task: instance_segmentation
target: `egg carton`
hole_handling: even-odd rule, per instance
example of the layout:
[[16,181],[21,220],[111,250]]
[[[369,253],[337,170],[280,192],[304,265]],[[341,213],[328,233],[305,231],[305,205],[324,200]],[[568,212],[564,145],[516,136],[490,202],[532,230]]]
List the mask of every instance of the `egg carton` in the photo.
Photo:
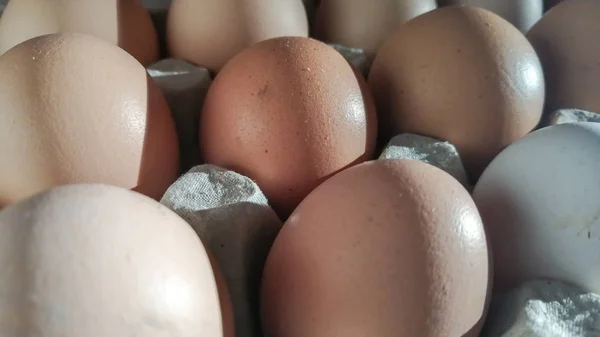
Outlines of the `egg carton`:
[[[162,89],[174,116],[180,142],[183,174],[166,192],[160,202],[188,222],[203,240],[219,264],[228,286],[233,304],[237,337],[260,337],[257,291],[263,265],[270,247],[283,223],[271,208],[265,195],[250,178],[216,166],[203,163],[199,153],[197,128],[201,106],[213,79],[208,69],[180,60],[166,58],[147,68],[148,73]],[[482,336],[489,337],[531,336],[536,337],[600,336],[600,296],[584,292],[570,285],[551,281],[541,280],[527,283],[508,293],[494,297]],[[451,143],[412,134],[400,134],[393,138],[382,151],[380,159],[398,158],[423,161],[447,172],[464,185],[466,189],[471,190],[462,161],[455,147]],[[600,122],[600,115],[580,110],[560,110],[550,115],[543,126],[586,121]],[[160,36],[165,56],[164,27],[169,0],[143,0],[150,11]],[[337,50],[353,65],[366,75],[369,68],[369,61],[362,50],[331,44]],[[0,3],[0,13],[5,5]]]

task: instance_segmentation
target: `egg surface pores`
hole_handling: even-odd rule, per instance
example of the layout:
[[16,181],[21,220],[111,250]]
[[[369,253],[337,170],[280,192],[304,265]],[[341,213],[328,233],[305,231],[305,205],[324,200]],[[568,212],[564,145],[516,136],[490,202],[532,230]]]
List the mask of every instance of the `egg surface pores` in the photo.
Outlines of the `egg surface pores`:
[[168,107],[160,90],[149,78],[143,66],[123,50],[93,36],[74,34],[44,36],[29,40],[0,56],[0,207],[57,185],[73,183],[103,183],[135,189],[144,194],[158,199],[176,178],[178,171],[178,147],[174,124]]
[[473,196],[486,226],[494,254],[495,282],[499,290],[510,288],[525,281],[546,278],[571,283],[591,292],[600,293],[600,197],[598,168],[600,164],[600,123],[575,123],[552,126],[534,132],[508,147],[488,167],[474,189]]
[[441,8],[424,14],[403,25],[380,49],[374,61],[368,80],[377,105],[381,128],[389,127],[382,132],[383,142],[401,132],[410,132],[450,142],[457,147],[472,179],[476,179],[487,165],[503,148],[532,130],[539,123],[544,103],[544,80],[540,63],[534,50],[522,34],[508,22],[487,10],[466,6]]
[[479,322],[486,308],[488,285],[488,252],[484,230],[477,210],[467,191],[451,176],[428,164],[410,160],[378,160],[361,164],[341,172],[320,185],[301,203],[283,226],[270,252],[264,269],[261,296],[263,323],[266,337],[278,336],[295,337],[324,336],[378,336],[383,337],[434,336],[476,336]]
[[0,330],[5,337],[20,337],[36,335],[47,337],[75,337],[140,336],[167,337],[176,333],[182,337],[224,337],[217,284],[208,255],[197,235],[185,221],[157,202],[132,191],[105,185],[68,185],[50,190],[0,211],[0,292],[3,296],[0,308]]
[[367,55],[373,56],[382,42],[394,32],[398,26],[423,13],[435,9],[437,5],[435,0],[379,0],[375,1],[353,0],[323,0],[318,8],[315,31],[316,36],[321,40],[341,44],[348,47],[360,48],[366,51]]
[[38,36],[55,33],[81,33],[93,35],[120,46],[146,66],[158,60],[158,37],[148,12],[139,0],[62,0],[58,1],[38,0],[10,0],[0,20],[0,55],[21,42]]
[[362,91],[357,76],[349,64],[337,51],[323,43],[309,38],[291,37],[281,37],[261,42],[241,53],[231,60],[216,77],[206,97],[200,123],[200,145],[206,162],[237,171],[255,180],[281,217],[285,218],[309,192],[329,176],[346,167],[363,161],[372,155],[376,136],[376,118],[367,93]]
[[600,2],[593,0],[568,0],[560,3],[554,7],[528,32],[527,37],[537,52],[543,66],[547,84],[547,98],[546,107],[548,112],[564,108],[575,108],[600,113],[600,96],[597,91],[600,84],[600,45],[598,41],[600,37],[600,27],[597,23],[600,15]]
[[219,71],[227,61],[245,48],[255,43],[271,38],[282,36],[308,36],[308,23],[306,11],[303,2],[299,0],[173,0],[169,12],[167,27],[167,41],[170,54],[174,57],[181,58],[196,64],[207,67],[213,71]]

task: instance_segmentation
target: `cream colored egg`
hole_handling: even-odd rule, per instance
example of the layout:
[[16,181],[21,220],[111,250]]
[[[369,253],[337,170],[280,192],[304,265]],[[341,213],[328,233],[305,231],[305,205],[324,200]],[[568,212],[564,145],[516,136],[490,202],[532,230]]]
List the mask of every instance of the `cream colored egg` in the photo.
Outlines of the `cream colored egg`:
[[283,36],[308,36],[308,24],[306,11],[302,0],[173,0],[169,12],[167,27],[167,41],[170,54],[177,58],[181,58],[196,64],[204,66],[214,71],[219,71],[226,62],[245,48],[255,43],[271,38]]
[[111,43],[119,45],[131,54],[139,61],[146,66],[158,60],[158,38],[149,13],[143,6],[140,0],[62,0],[58,1],[40,0],[12,0],[7,4],[0,21],[0,55],[16,45],[31,38],[52,33],[82,33],[89,34],[102,38]]
[[318,8],[315,24],[315,36],[323,41],[341,44],[348,47],[361,48],[372,58],[378,48],[399,26],[417,16],[437,8],[436,0],[373,0],[369,1],[361,0],[322,0]]
[[157,202],[138,193],[105,185],[69,185],[50,190],[0,211],[0,330],[3,337],[43,336],[48,337],[106,337],[110,336],[179,337],[231,337],[231,327],[224,326],[217,283],[209,257],[202,243],[190,226],[175,214]]
[[75,34],[55,34],[31,39],[15,47],[0,57],[0,159],[0,207],[58,185],[76,183],[104,183],[133,189],[159,200],[170,184],[175,181],[179,168],[179,159],[177,136],[170,111],[160,90],[149,77],[142,65],[121,49],[94,36]]

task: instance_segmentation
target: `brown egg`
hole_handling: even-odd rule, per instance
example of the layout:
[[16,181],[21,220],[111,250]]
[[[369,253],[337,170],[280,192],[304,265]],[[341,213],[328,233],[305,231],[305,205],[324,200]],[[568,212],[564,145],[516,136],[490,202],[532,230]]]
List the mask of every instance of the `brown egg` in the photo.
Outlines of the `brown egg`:
[[368,95],[362,91],[355,71],[339,53],[325,44],[309,38],[293,37],[282,37],[261,42],[239,54],[227,64],[215,79],[206,97],[200,123],[200,145],[206,162],[234,170],[255,180],[281,217],[285,218],[312,189],[337,171],[370,158],[374,150],[376,131],[375,113],[370,108]]
[[546,111],[550,112],[564,108],[576,108],[600,113],[600,96],[597,91],[600,84],[600,45],[597,41],[600,37],[600,26],[598,20],[600,13],[600,2],[592,0],[569,0],[561,3],[553,8],[528,32],[527,36],[539,56],[545,73],[547,89]]
[[172,116],[159,88],[150,80],[143,66],[123,50],[91,35],[67,34],[63,35],[48,35],[28,40],[0,56],[0,159],[0,207],[57,185],[73,183],[103,183],[132,188],[157,200],[178,175],[178,145]]
[[271,38],[282,36],[308,36],[308,25],[306,11],[302,0],[173,0],[169,12],[167,27],[167,41],[170,54],[174,57],[184,59],[195,64],[204,66],[216,72],[220,70],[227,61],[247,47],[255,43]]
[[492,11],[505,19],[517,27],[520,31],[525,32],[529,30],[542,16],[544,11],[544,0],[478,0],[444,0],[439,3],[441,4],[448,5],[467,5],[480,7]]
[[314,190],[298,207],[283,226],[270,252],[264,269],[261,296],[261,313],[266,337],[359,336],[400,337],[431,336],[477,336],[480,320],[486,310],[489,278],[488,251],[485,232],[474,202],[460,183],[443,171],[425,163],[409,160],[380,160],[361,164],[337,174]]
[[427,13],[404,25],[380,49],[374,61],[368,79],[377,105],[381,127],[386,126],[388,130],[382,130],[382,142],[401,132],[410,132],[451,142],[457,147],[472,179],[476,179],[487,165],[503,148],[531,131],[540,121],[544,100],[544,78],[538,57],[526,39],[514,26],[495,14],[483,9],[467,6],[443,7]]
[[149,14],[139,0],[63,0],[59,1],[37,0],[10,0],[0,20],[0,55],[20,43],[34,37],[54,33],[83,33],[97,36],[122,47],[139,61],[146,66],[158,60],[158,38]]
[[385,39],[389,37],[400,25],[419,15],[437,8],[436,0],[381,0],[375,1],[353,0],[323,0],[318,8],[315,26],[315,36],[321,40],[328,42],[338,43],[348,47],[360,48],[364,50],[368,56],[374,56],[377,49]]
[[218,284],[208,255],[202,243],[191,227],[174,213],[157,202],[132,191],[105,185],[70,185],[52,189],[9,207],[0,212],[0,293],[2,297],[0,315],[0,330],[4,336],[89,337],[126,336],[179,337],[233,337],[232,327],[225,325],[219,297],[227,298],[226,288]]

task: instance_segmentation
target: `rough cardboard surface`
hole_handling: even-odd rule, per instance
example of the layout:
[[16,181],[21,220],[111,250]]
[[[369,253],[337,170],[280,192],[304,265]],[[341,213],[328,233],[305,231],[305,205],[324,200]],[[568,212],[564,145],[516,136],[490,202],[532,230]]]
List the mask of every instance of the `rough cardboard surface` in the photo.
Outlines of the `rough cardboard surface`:
[[413,134],[400,134],[390,140],[379,159],[407,159],[423,161],[439,168],[450,174],[462,184],[470,190],[470,188],[465,170],[458,152],[454,146],[448,142],[438,141],[440,140]]
[[588,122],[595,122],[600,123],[600,114],[595,113],[583,110],[575,109],[564,109],[562,110],[558,110],[554,112],[550,115],[549,121],[549,125],[563,124],[565,123]]
[[205,97],[212,80],[209,71],[205,68],[195,66],[185,61],[173,59],[165,59],[149,67],[147,71],[162,90],[169,105],[175,121],[180,145],[181,165],[184,172],[193,166],[201,163],[198,132],[200,115]]
[[595,337],[600,336],[600,296],[595,294],[587,293],[573,286],[558,282],[544,281],[533,281],[525,284],[509,293],[497,296],[492,299],[489,315],[481,337]]
[[160,202],[174,211],[191,225],[207,247],[213,254],[226,280],[233,304],[237,337],[260,337],[258,298],[259,285],[263,267],[269,250],[282,225],[281,221],[268,205],[266,198],[255,183],[245,176],[211,165],[201,165],[193,168],[177,180],[167,191]]

